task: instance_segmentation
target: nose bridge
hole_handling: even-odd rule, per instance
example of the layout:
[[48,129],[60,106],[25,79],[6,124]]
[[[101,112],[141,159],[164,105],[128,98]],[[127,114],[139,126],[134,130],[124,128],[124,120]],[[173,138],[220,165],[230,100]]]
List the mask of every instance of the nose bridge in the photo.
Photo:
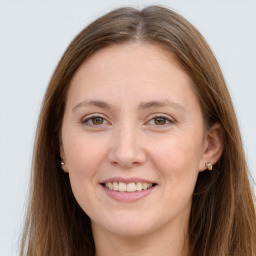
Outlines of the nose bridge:
[[121,153],[123,152],[124,154],[126,151],[126,155],[133,154],[136,150],[138,145],[137,144],[136,142],[137,132],[134,126],[136,126],[131,124],[129,125],[130,124],[120,127],[118,139],[118,152]]
[[121,123],[115,128],[115,132],[113,134],[113,143],[110,152],[110,161],[123,167],[131,167],[135,165],[142,164],[145,160],[145,152],[141,146],[140,139],[140,132],[138,127],[134,123],[126,121]]

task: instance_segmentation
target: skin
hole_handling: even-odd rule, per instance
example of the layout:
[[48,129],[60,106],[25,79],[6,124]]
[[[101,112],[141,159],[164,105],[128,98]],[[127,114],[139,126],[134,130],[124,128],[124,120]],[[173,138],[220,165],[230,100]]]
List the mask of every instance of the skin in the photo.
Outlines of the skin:
[[[96,255],[187,255],[188,245],[187,232],[192,196],[198,173],[206,169],[205,163],[210,161],[213,165],[220,156],[222,151],[221,130],[218,123],[206,131],[199,102],[193,90],[191,79],[178,64],[170,53],[156,45],[138,42],[111,46],[98,51],[82,64],[73,77],[68,94],[62,128],[62,135],[61,156],[64,162],[63,170],[69,173],[72,190],[77,201],[91,220],[96,250]],[[120,177],[127,178],[134,177],[146,179],[157,184],[149,195],[139,200],[131,202],[120,202],[110,197],[105,191],[100,183],[105,180],[114,177]],[[104,102],[104,104],[91,104],[91,101]],[[95,119],[90,119],[93,114]],[[161,116],[161,120],[155,118]]]

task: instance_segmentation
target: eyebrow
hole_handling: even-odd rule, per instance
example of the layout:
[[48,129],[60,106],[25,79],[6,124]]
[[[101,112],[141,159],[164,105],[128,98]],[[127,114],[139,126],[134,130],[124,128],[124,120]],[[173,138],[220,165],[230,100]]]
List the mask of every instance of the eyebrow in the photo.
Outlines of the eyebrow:
[[[155,107],[170,107],[183,111],[185,111],[185,108],[181,105],[177,103],[169,101],[168,99],[161,101],[152,101],[140,103],[139,108],[140,109],[147,109]],[[74,111],[78,108],[84,106],[94,106],[99,108],[106,109],[110,110],[115,108],[114,106],[104,101],[98,100],[88,100],[90,101],[84,100],[86,101],[81,102],[73,107],[72,110],[73,111]]]
[[146,109],[154,107],[170,107],[180,110],[185,111],[185,108],[181,105],[177,103],[173,102],[170,101],[166,99],[167,100],[159,101],[153,101],[142,103],[139,105],[139,109]]
[[113,106],[103,101],[98,100],[94,100],[86,101],[86,100],[76,105],[72,108],[72,111],[74,111],[78,108],[84,106],[95,106],[99,108],[108,109],[112,109],[113,107]]

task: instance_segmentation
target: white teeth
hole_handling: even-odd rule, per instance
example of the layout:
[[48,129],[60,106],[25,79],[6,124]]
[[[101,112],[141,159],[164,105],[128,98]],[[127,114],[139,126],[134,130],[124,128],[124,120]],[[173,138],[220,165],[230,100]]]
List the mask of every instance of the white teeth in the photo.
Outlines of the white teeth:
[[152,187],[153,185],[152,183],[148,183],[136,182],[138,183],[132,182],[127,184],[123,182],[108,182],[103,185],[111,190],[122,192],[133,192],[137,191],[146,190]]
[[136,191],[136,187],[135,183],[128,183],[127,186],[127,192],[135,192]]
[[110,182],[108,182],[107,185],[108,188],[112,190],[113,190],[113,184]]
[[142,185],[142,189],[145,190],[149,187],[147,187],[148,184],[147,183],[143,183]]
[[119,186],[118,187],[120,192],[125,192],[127,189],[127,187],[125,183],[121,182],[119,182]]
[[142,184],[143,183],[139,182],[137,184],[137,191],[141,191],[142,189]]
[[117,191],[119,188],[118,184],[119,183],[115,182],[113,184],[113,190]]

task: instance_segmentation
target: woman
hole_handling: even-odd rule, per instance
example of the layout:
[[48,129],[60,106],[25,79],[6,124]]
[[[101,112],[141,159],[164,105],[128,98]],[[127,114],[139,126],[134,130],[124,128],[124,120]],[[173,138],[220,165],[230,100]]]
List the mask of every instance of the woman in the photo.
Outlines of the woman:
[[92,23],[76,37],[65,52],[54,73],[45,96],[38,125],[34,155],[31,195],[21,251],[21,255],[163,255],[252,256],[256,254],[256,234],[255,211],[240,134],[232,103],[219,67],[208,45],[198,31],[181,16],[163,7],[152,6],[139,11],[132,8],[121,8],[109,13]]

